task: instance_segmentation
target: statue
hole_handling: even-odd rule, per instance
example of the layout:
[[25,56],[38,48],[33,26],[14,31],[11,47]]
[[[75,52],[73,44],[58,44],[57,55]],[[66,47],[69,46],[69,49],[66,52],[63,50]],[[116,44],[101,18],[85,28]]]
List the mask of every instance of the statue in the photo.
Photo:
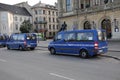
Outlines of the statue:
[[59,31],[60,32],[61,31],[65,31],[67,29],[67,25],[65,21],[64,22],[61,27]]

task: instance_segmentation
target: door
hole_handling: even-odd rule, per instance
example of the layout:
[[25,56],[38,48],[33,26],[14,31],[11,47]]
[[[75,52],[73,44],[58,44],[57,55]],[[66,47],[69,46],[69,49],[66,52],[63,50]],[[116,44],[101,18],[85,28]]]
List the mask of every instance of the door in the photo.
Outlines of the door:
[[65,44],[63,48],[63,52],[66,53],[71,54],[75,54],[77,50],[76,45],[76,33],[74,32],[67,32],[69,33],[65,33],[64,36],[64,44]]

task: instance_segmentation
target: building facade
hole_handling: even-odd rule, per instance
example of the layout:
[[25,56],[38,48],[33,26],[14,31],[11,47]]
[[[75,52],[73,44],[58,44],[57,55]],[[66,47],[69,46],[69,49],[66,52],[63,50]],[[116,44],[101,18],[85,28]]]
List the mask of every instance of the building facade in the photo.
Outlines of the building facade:
[[9,35],[13,33],[20,33],[20,27],[23,21],[26,20],[30,20],[32,23],[32,17],[30,13],[24,8],[11,5],[4,4],[0,3],[0,33],[7,34]]
[[59,30],[58,23],[58,11],[56,7],[55,6],[46,4],[40,2],[38,3],[32,7],[33,16],[33,20],[34,24],[33,22],[34,28],[37,32],[41,32],[45,34],[43,35],[48,38],[50,38],[54,36],[57,32]]
[[120,14],[119,16],[120,12],[120,0],[58,0],[58,7],[60,23],[60,27],[62,25],[64,21],[66,22],[67,26],[67,30],[82,29],[105,29],[107,34],[107,38],[110,39],[117,39],[119,38],[120,40]]

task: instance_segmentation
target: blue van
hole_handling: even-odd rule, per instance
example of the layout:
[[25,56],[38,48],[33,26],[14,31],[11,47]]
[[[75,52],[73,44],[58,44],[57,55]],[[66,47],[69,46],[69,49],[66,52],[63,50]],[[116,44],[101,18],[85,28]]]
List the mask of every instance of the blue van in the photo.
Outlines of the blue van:
[[7,40],[9,39],[9,36],[4,34],[0,34],[0,46],[2,47],[6,47]]
[[106,53],[108,50],[106,38],[106,31],[104,30],[74,30],[72,31],[63,31],[58,33],[55,37],[53,41],[49,43],[51,44],[48,45],[48,48],[51,54],[62,53],[75,55],[79,55],[83,58],[88,58],[86,57],[93,56],[99,54]]
[[25,50],[29,49],[34,50],[35,48],[36,46],[37,48],[37,42],[36,35],[31,33],[23,33],[21,34],[12,34],[9,39],[7,43],[7,49],[16,49]]

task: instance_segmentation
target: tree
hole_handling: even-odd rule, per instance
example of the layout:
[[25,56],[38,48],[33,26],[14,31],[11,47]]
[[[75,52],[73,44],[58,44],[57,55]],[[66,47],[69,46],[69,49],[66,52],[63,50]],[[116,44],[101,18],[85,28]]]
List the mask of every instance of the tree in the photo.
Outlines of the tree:
[[29,33],[32,28],[32,23],[31,25],[30,20],[26,20],[21,24],[20,29],[21,33]]

